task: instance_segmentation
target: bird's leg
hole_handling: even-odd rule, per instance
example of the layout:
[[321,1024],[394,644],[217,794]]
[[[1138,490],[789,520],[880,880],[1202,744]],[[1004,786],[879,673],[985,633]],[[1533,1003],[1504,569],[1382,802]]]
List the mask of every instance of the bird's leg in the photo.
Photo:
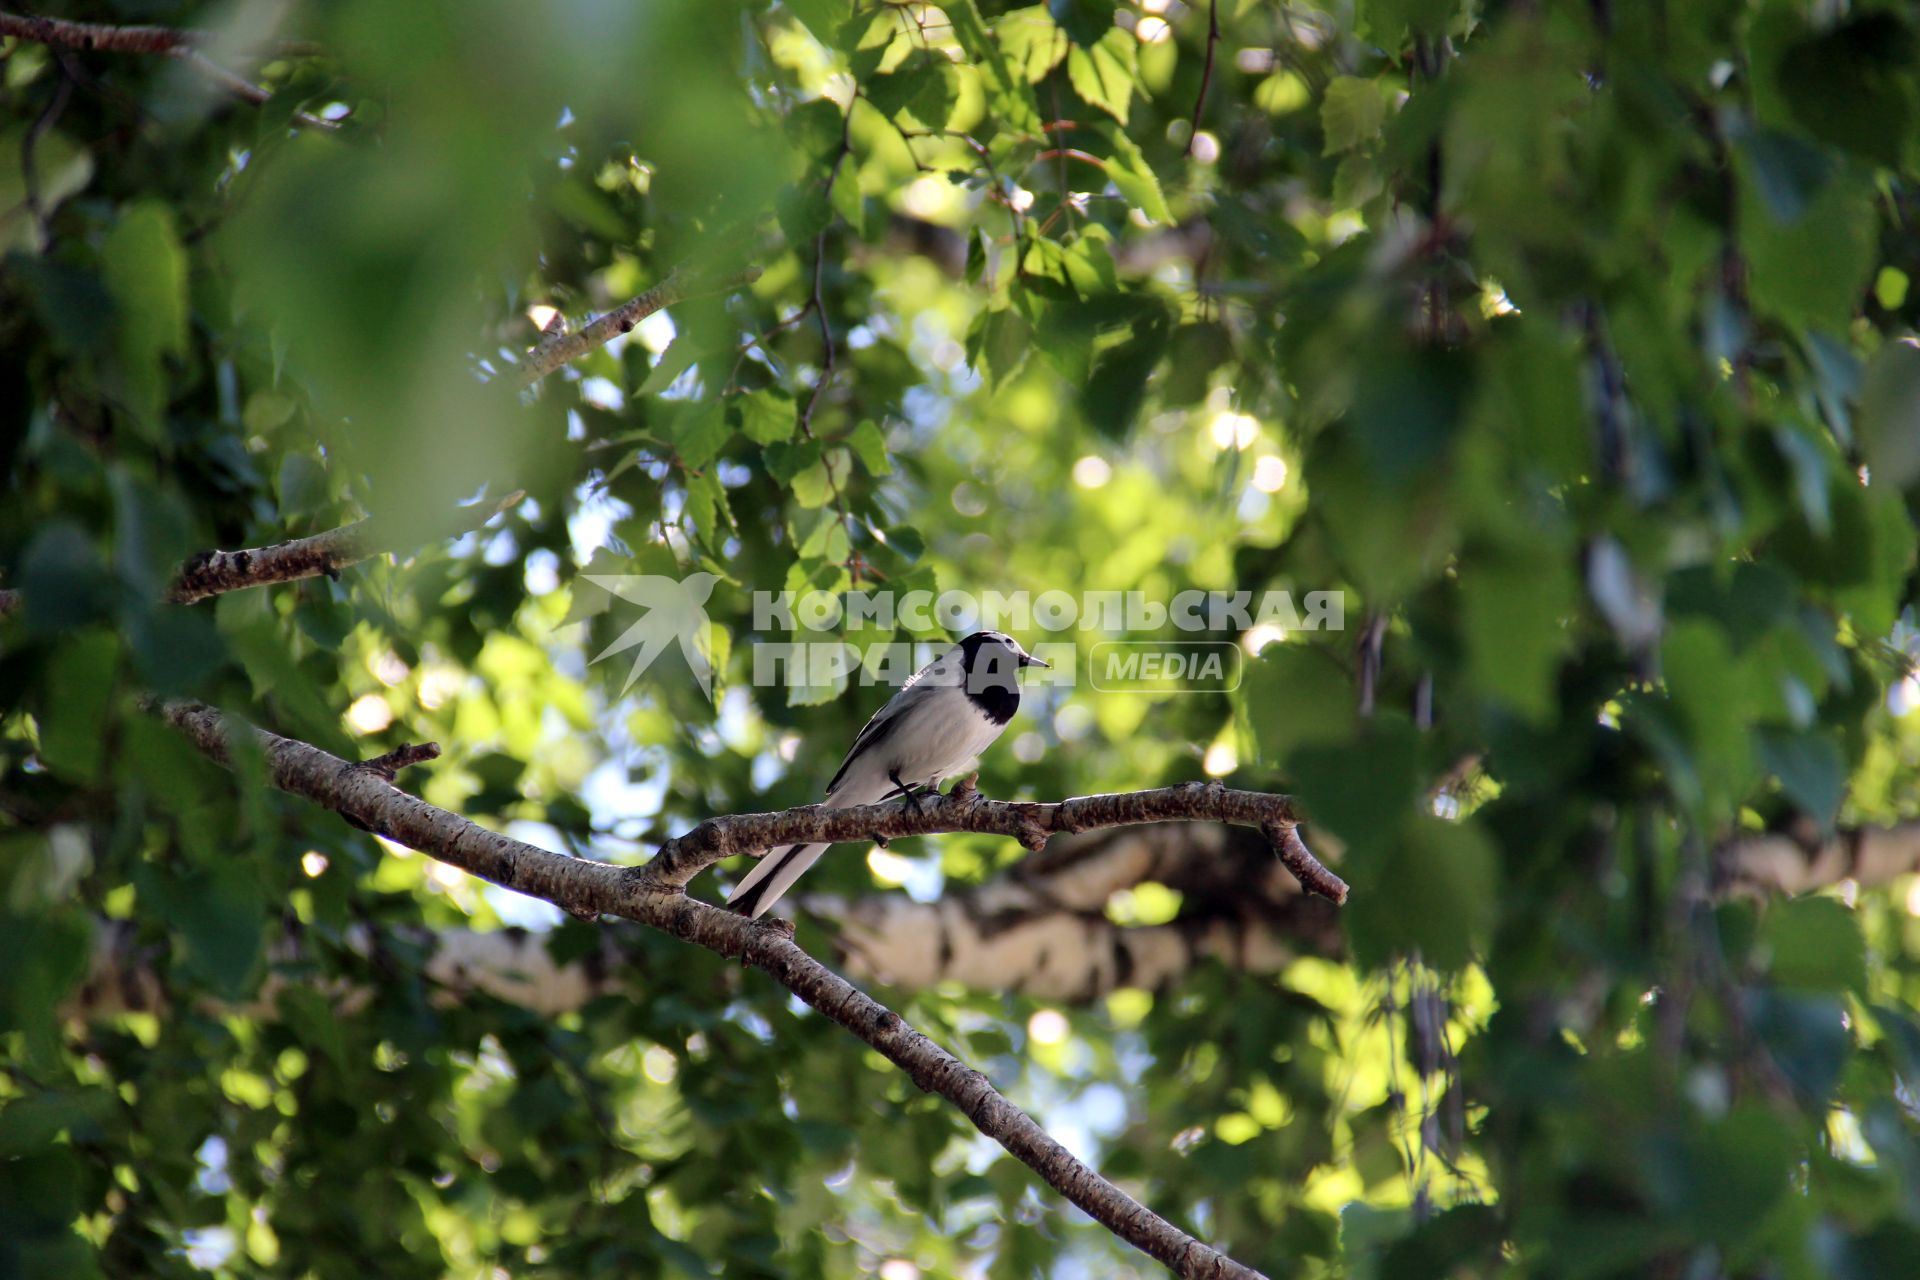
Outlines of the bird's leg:
[[915,813],[919,812],[924,789],[921,784],[910,784],[903,781],[899,775],[898,768],[889,772],[889,780],[894,784],[895,790],[882,797],[883,801],[892,799],[897,796],[907,799]]

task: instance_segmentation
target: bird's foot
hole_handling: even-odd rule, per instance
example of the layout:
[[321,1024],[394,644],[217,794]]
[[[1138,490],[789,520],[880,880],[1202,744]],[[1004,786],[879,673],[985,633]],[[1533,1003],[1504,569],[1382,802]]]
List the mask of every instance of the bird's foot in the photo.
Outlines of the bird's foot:
[[965,799],[978,794],[977,781],[979,776],[977,771],[968,774],[959,779],[946,794],[950,798]]

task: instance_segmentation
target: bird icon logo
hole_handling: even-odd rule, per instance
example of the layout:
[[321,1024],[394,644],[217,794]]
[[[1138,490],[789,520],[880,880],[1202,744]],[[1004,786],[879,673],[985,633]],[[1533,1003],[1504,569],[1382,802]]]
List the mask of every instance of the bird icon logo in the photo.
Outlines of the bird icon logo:
[[672,642],[678,642],[683,656],[708,699],[712,698],[712,670],[707,656],[709,619],[704,606],[720,578],[708,572],[697,572],[680,579],[656,575],[583,575],[584,579],[647,611],[591,661],[596,663],[627,650],[636,650],[622,693],[626,693]]

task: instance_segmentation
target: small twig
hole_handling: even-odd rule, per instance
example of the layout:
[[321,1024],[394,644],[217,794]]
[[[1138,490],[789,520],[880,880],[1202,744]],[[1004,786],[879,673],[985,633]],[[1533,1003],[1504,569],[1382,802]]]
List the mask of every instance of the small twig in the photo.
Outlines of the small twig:
[[1201,79],[1192,115],[1188,140],[1182,156],[1191,154],[1199,132],[1202,115],[1208,94],[1214,70],[1216,50],[1221,35],[1217,15],[1217,0],[1209,0],[1209,27]]
[[362,763],[359,767],[374,772],[389,782],[393,781],[398,771],[407,767],[436,759],[440,756],[441,750],[437,743],[429,742],[418,744],[404,744],[380,756]]
[[1348,892],[1347,884],[1327,868],[1308,850],[1300,836],[1296,824],[1266,823],[1260,828],[1276,850],[1281,861],[1306,890],[1329,899],[1338,905],[1344,905]]
[[[180,47],[168,55],[189,65],[236,97],[256,106],[265,105],[273,96],[270,91],[220,66],[192,47]],[[339,122],[321,117],[296,109],[290,119],[303,127],[332,131],[339,129]]]
[[[823,346],[822,367],[799,420],[802,433],[811,436],[811,423],[818,404],[834,375],[836,364],[835,342],[824,301],[823,280],[827,227],[823,226],[815,238],[814,259],[809,306],[818,326]],[[847,157],[851,151],[850,134],[851,118],[856,98],[850,99],[843,115],[839,146],[826,181],[825,194],[829,203]]]
[[575,330],[550,335],[526,355],[519,368],[520,385],[529,387],[550,373],[632,329],[649,316],[690,297],[716,292],[724,292],[750,284],[761,276],[761,268],[752,267],[710,279],[677,268],[657,285]]

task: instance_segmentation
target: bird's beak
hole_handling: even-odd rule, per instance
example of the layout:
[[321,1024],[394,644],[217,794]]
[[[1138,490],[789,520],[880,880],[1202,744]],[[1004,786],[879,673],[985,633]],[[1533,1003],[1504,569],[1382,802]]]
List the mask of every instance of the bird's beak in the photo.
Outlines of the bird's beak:
[[1020,663],[1021,667],[1036,666],[1045,669],[1050,669],[1050,664],[1029,653],[1021,652],[1020,657]]

